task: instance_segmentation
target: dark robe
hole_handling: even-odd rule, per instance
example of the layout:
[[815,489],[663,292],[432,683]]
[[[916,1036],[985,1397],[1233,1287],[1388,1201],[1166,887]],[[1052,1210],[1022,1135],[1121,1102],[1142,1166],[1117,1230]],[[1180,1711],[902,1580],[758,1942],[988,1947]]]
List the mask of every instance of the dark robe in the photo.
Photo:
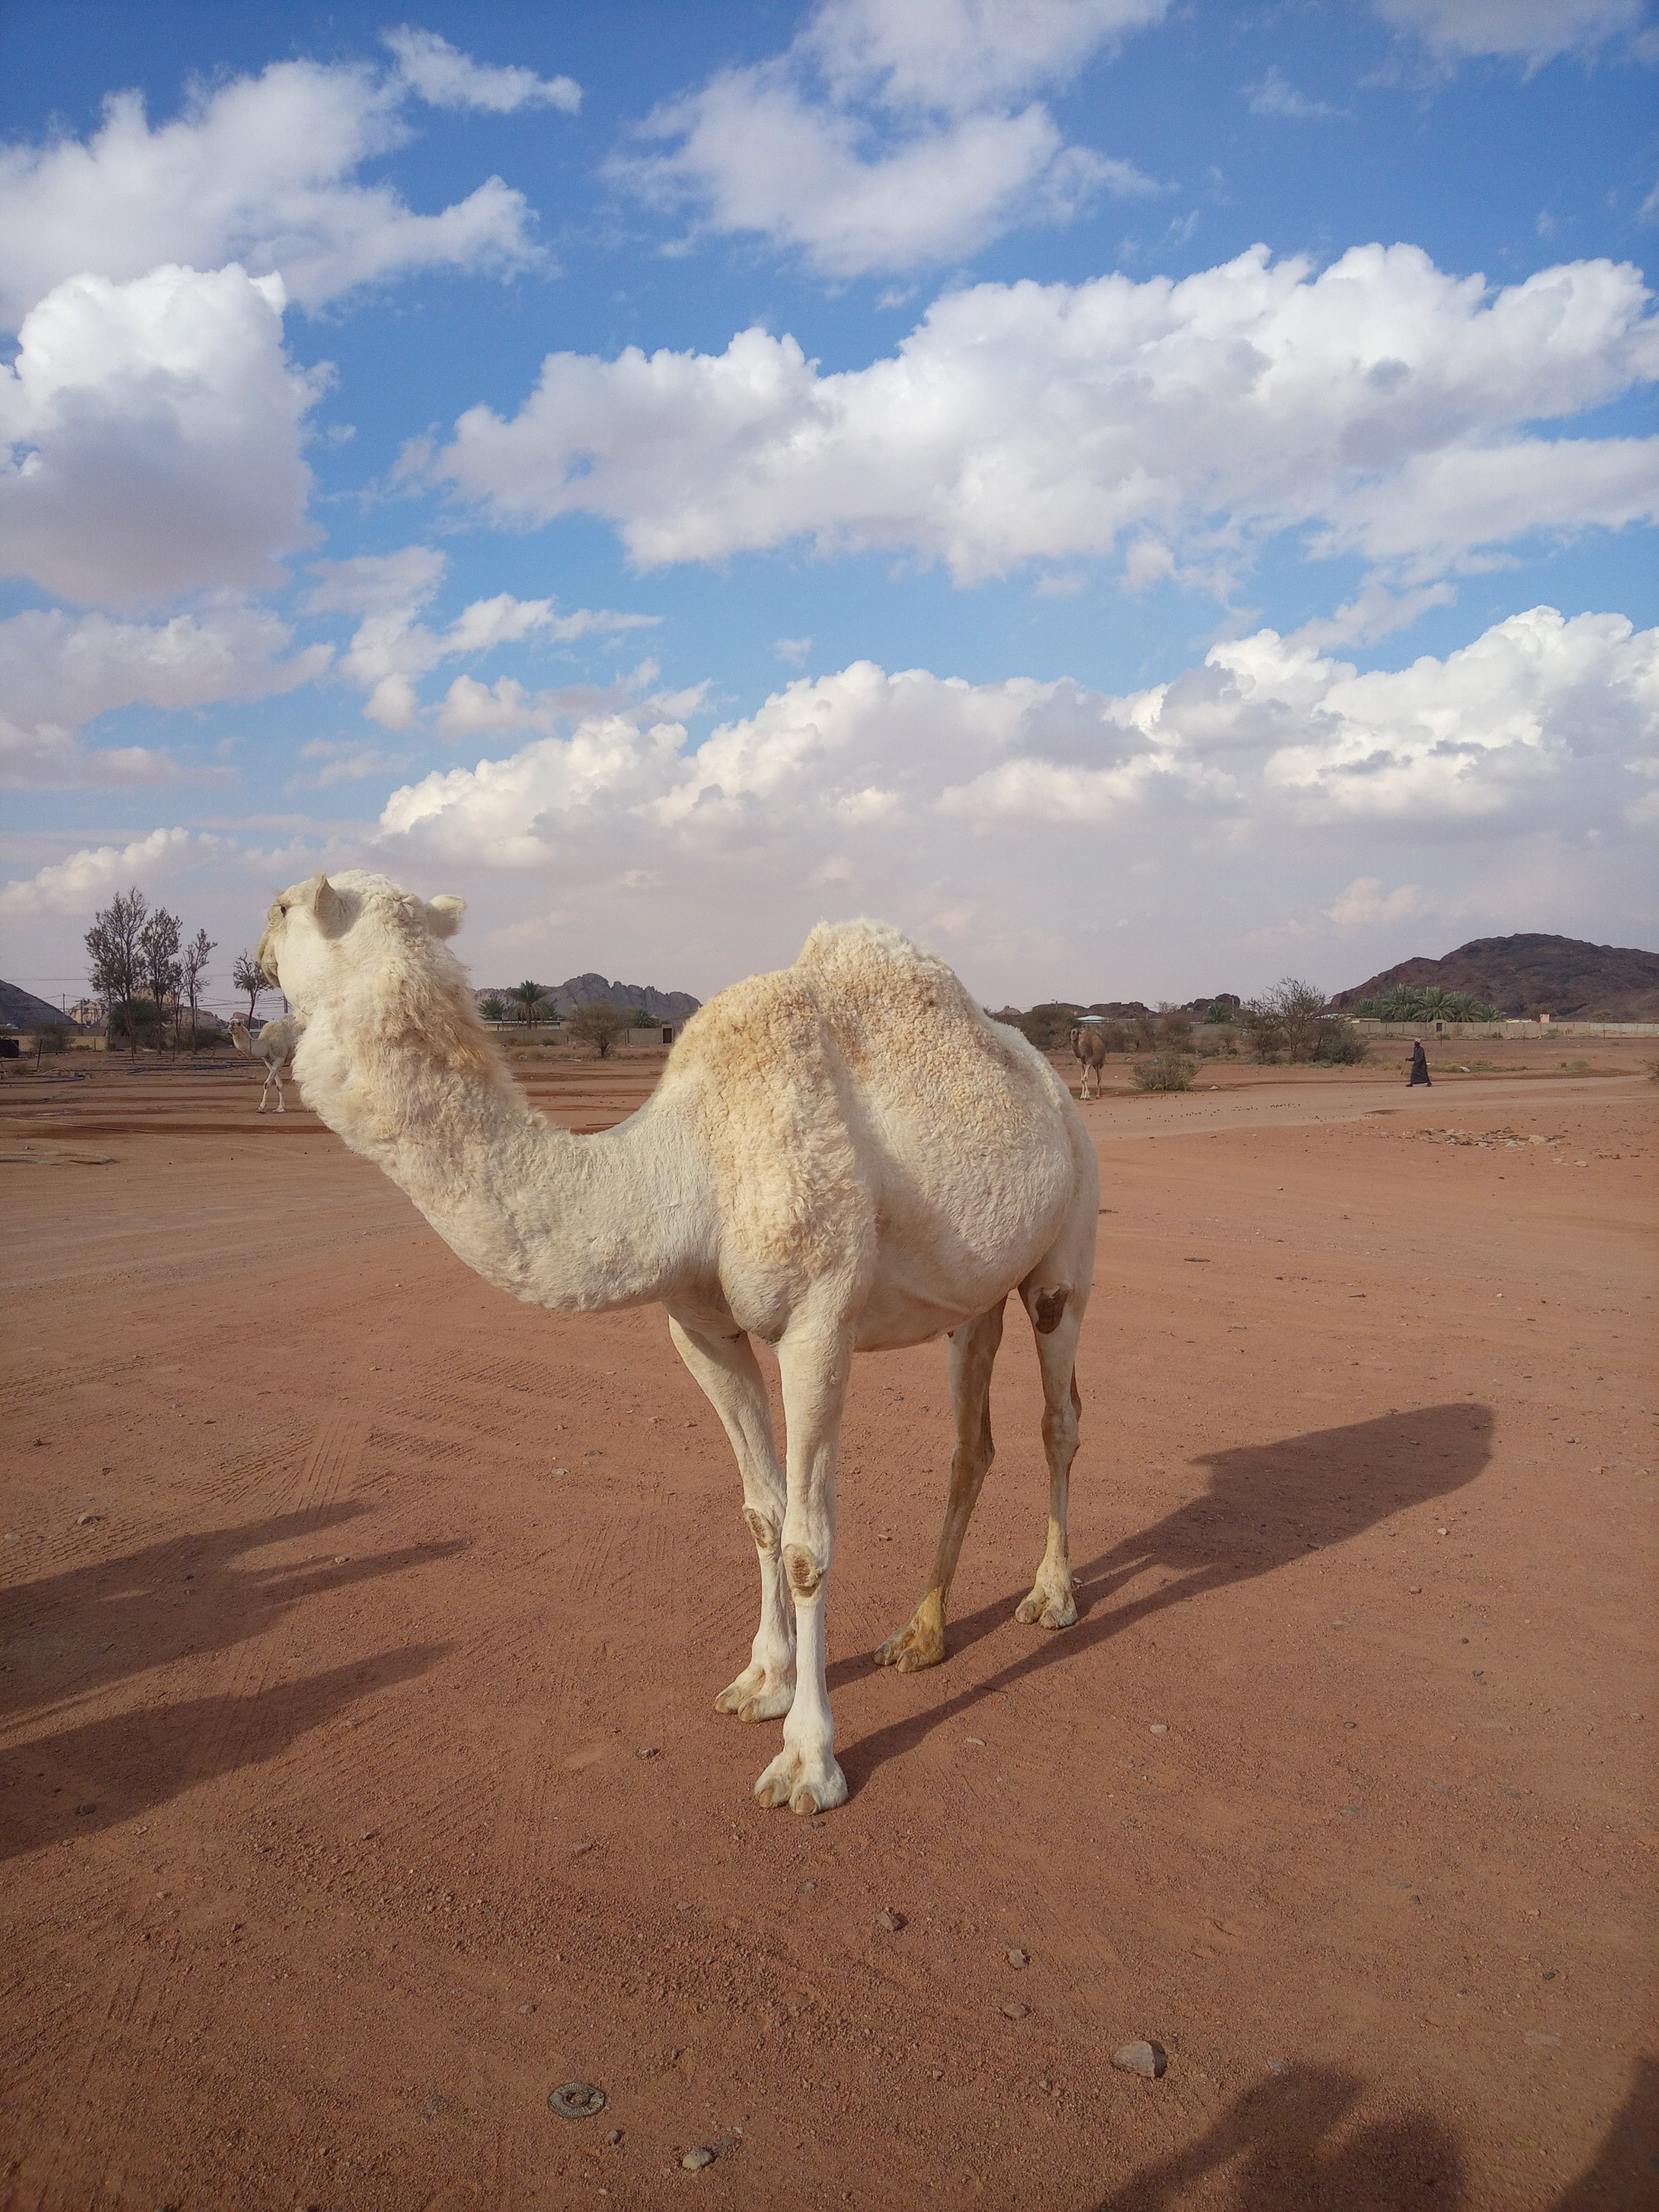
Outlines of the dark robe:
[[1431,1080],[1428,1069],[1425,1048],[1419,1040],[1413,1043],[1411,1059],[1408,1087],[1419,1085],[1431,1085]]

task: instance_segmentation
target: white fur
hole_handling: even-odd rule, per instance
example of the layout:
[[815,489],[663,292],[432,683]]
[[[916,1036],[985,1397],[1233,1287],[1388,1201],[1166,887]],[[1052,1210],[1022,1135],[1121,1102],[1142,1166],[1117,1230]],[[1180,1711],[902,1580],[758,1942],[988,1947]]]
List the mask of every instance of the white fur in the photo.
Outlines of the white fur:
[[[1044,1060],[1018,1034],[987,1019],[948,968],[880,923],[858,922],[815,929],[795,966],[724,991],[687,1024],[651,1100],[616,1129],[578,1139],[532,1110],[481,1024],[461,967],[442,941],[459,922],[459,901],[423,902],[381,877],[354,872],[295,886],[271,908],[259,958],[305,1023],[295,1065],[309,1105],[354,1148],[379,1162],[467,1264],[522,1300],[569,1312],[663,1302],[676,1347],[721,1419],[737,1458],[761,1572],[762,1613],[749,1663],[715,1703],[746,1720],[784,1717],[783,1747],[755,1784],[761,1802],[812,1813],[844,1802],[826,1685],[823,1605],[833,1553],[835,1454],[853,1352],[909,1345],[949,1332],[957,1439],[946,1514],[927,1589],[911,1620],[877,1655],[903,1671],[943,1657],[945,1601],[965,1527],[992,1454],[986,1401],[1006,1297],[1017,1289],[1037,1327],[1050,1488],[1048,1547],[1019,1618],[1057,1628],[1076,1620],[1066,1540],[1067,1474],[1078,1438],[1073,1356],[1090,1287],[1098,1208],[1096,1157],[1073,1101]],[[787,1474],[780,1466],[763,1382],[750,1344],[756,1334],[776,1348],[787,1419]]]
[[266,1097],[273,1080],[276,1085],[279,1113],[285,1113],[284,1078],[292,1066],[303,1024],[296,1015],[291,1014],[266,1022],[256,1036],[240,1018],[231,1023],[230,1032],[234,1048],[264,1064],[267,1071],[257,1111],[264,1112]]

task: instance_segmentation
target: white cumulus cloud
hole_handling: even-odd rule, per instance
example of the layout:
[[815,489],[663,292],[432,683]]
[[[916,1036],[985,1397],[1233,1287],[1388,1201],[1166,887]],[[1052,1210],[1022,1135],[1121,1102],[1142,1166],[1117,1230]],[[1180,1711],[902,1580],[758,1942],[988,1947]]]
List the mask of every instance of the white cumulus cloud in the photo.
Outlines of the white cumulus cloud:
[[320,677],[331,657],[326,646],[289,653],[293,634],[268,611],[245,607],[223,609],[151,625],[117,621],[96,613],[76,617],[60,610],[24,611],[0,622],[0,782],[46,787],[166,781],[178,773],[167,755],[147,748],[89,746],[82,741],[82,728],[106,712],[137,702],[176,710],[270,696]]
[[[420,717],[419,679],[447,659],[480,659],[493,649],[532,639],[568,644],[592,633],[612,637],[654,625],[657,617],[582,608],[560,611],[552,599],[523,600],[505,592],[470,603],[446,629],[435,631],[418,618],[438,592],[448,566],[444,556],[430,547],[413,546],[392,554],[314,564],[313,573],[320,580],[303,601],[306,612],[355,612],[362,617],[338,665],[344,678],[368,693],[364,714],[390,729],[409,729]],[[459,734],[489,727],[523,726],[534,714],[507,720],[474,705],[488,696],[475,678],[463,678],[453,685],[441,726]],[[521,686],[505,678],[496,687],[498,709],[524,698]]]
[[[549,927],[681,947],[695,988],[793,952],[793,941],[821,912],[884,912],[958,958],[982,991],[1031,994],[1041,961],[1053,988],[1080,989],[1082,957],[1103,958],[1103,933],[1130,921],[1168,949],[1121,990],[1196,989],[1172,949],[1262,930],[1264,945],[1316,927],[1344,951],[1326,981],[1338,988],[1351,960],[1388,954],[1400,925],[1424,914],[1453,912],[1512,928],[1516,884],[1547,866],[1557,915],[1634,890],[1647,872],[1633,834],[1646,794],[1636,770],[1659,759],[1659,635],[1613,615],[1564,616],[1542,606],[1494,626],[1458,652],[1369,672],[1267,630],[1219,647],[1169,684],[1112,696],[1066,681],[972,684],[919,670],[890,673],[867,662],[788,685],[699,742],[647,705],[585,717],[568,735],[539,734],[510,755],[424,777],[392,794],[380,817],[377,863],[422,884],[441,882],[501,905],[513,871],[533,872]],[[1230,988],[1261,982],[1242,959]]]
[[33,875],[0,885],[0,914],[23,919],[52,915],[85,915],[88,922],[96,903],[138,878],[153,886],[159,876],[163,887],[192,857],[210,857],[226,850],[225,840],[178,827],[158,829],[123,845],[107,844],[86,848],[40,868]]
[[178,118],[152,128],[140,94],[125,91],[106,100],[102,124],[85,142],[68,136],[0,147],[0,322],[10,329],[48,291],[88,270],[118,281],[138,277],[164,262],[210,269],[236,259],[257,275],[280,272],[290,297],[310,309],[359,285],[433,267],[495,270],[522,267],[536,257],[530,210],[522,195],[491,176],[465,198],[431,215],[414,212],[392,185],[356,180],[363,164],[409,137],[404,109],[412,90],[445,105],[501,106],[507,94],[498,81],[529,72],[477,70],[465,57],[406,33],[412,43],[390,75],[358,64],[289,61],[191,96]]
[[1323,270],[1257,249],[1181,281],[1108,276],[1079,284],[984,284],[940,298],[891,358],[824,375],[792,338],[750,328],[719,355],[627,349],[613,361],[567,353],[547,357],[536,389],[510,420],[481,406],[463,414],[447,447],[416,462],[507,523],[586,511],[611,520],[640,564],[713,560],[805,536],[821,548],[908,547],[972,581],[1030,560],[1107,555],[1123,532],[1182,534],[1206,555],[1287,527],[1323,532],[1322,550],[1350,543],[1441,560],[1529,528],[1617,524],[1650,509],[1653,447],[1583,439],[1559,447],[1516,435],[1519,426],[1592,408],[1659,372],[1659,329],[1638,270],[1602,261],[1559,265],[1499,291],[1443,273],[1419,248],[1355,247]]
[[1020,222],[1067,220],[1099,191],[1134,194],[1157,188],[1131,164],[1066,142],[1042,101],[1017,104],[1033,88],[1066,76],[1103,44],[1163,17],[1168,0],[1013,0],[991,5],[945,0],[896,9],[866,0],[826,0],[784,55],[757,65],[721,71],[699,89],[659,106],[639,132],[643,149],[614,159],[611,174],[653,205],[688,211],[701,227],[725,233],[757,233],[834,277],[902,270],[964,253]]
[[436,33],[404,26],[383,34],[383,41],[396,57],[402,78],[422,100],[434,106],[498,113],[513,113],[527,107],[550,106],[569,114],[580,110],[581,88],[567,75],[544,80],[525,67],[481,64],[459,51]]
[[295,368],[283,349],[281,283],[231,265],[211,272],[165,266],[126,283],[88,275],[64,281],[24,319],[15,363],[0,370],[0,573],[25,576],[64,599],[126,608],[161,603],[190,590],[252,587],[277,580],[276,556],[306,543],[310,473],[301,456],[305,416],[319,395],[319,380]]
[[1518,59],[1533,70],[1560,54],[1573,52],[1591,53],[1609,40],[1637,31],[1644,13],[1644,0],[1372,0],[1377,14],[1393,27],[1414,34],[1441,58],[1492,56]]

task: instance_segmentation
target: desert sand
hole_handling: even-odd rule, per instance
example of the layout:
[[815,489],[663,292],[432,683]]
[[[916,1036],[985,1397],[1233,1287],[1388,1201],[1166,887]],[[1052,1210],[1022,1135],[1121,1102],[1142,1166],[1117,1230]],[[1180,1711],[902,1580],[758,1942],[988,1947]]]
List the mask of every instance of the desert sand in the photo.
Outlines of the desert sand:
[[[301,1109],[258,1118],[247,1063],[138,1073],[82,1058],[0,1088],[6,1297],[0,1862],[0,2205],[213,2212],[595,2206],[1191,2208],[1627,2208],[1659,2202],[1654,1975],[1655,1146],[1659,1093],[1639,1058],[1567,1046],[1622,1073],[1570,1074],[1540,1054],[1409,1095],[1393,1071],[1204,1070],[1222,1089],[1088,1104],[1103,1162],[1102,1245],[1079,1370],[1085,1420],[1072,1509],[1082,1620],[1055,1636],[1012,1621],[1042,1547],[1045,1502],[1034,1355],[1016,1316],[993,1397],[1000,1452],[967,1543],[946,1663],[899,1678],[869,1658],[921,1590],[951,1449],[942,1346],[861,1361],[843,1439],[830,1670],[851,1803],[810,1823],[755,1808],[749,1790],[777,1738],[712,1713],[753,1632],[757,1577],[725,1438],[672,1351],[660,1311],[565,1320],[516,1305],[466,1273],[395,1189]],[[571,1127],[605,1126],[646,1095],[657,1060],[524,1064],[534,1095]],[[1170,2054],[1161,2081],[1114,2070],[1114,2048],[1146,2036]],[[547,2100],[572,2080],[603,2087],[604,2111],[567,2120]]]

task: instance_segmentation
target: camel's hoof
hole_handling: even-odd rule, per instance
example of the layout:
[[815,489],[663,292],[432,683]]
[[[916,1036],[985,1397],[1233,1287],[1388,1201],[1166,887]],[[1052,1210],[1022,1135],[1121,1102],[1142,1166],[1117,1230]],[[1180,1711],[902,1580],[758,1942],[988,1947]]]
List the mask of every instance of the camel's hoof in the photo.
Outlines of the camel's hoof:
[[873,1654],[875,1664],[895,1667],[901,1673],[918,1671],[940,1663],[945,1656],[945,1643],[942,1629],[932,1624],[917,1625],[914,1620],[883,1643]]
[[758,1804],[771,1810],[787,1805],[798,1815],[809,1816],[832,1809],[846,1802],[848,1794],[842,1771],[832,1757],[812,1757],[787,1746],[761,1774],[753,1790]]
[[734,1715],[747,1724],[786,1717],[793,1705],[795,1685],[793,1671],[773,1680],[764,1667],[752,1664],[715,1698],[714,1709],[720,1714]]
[[1027,1625],[1036,1624],[1050,1630],[1062,1629],[1075,1625],[1079,1616],[1073,1596],[1069,1589],[1060,1595],[1054,1595],[1045,1589],[1038,1587],[1018,1606],[1015,1616],[1017,1621]]

